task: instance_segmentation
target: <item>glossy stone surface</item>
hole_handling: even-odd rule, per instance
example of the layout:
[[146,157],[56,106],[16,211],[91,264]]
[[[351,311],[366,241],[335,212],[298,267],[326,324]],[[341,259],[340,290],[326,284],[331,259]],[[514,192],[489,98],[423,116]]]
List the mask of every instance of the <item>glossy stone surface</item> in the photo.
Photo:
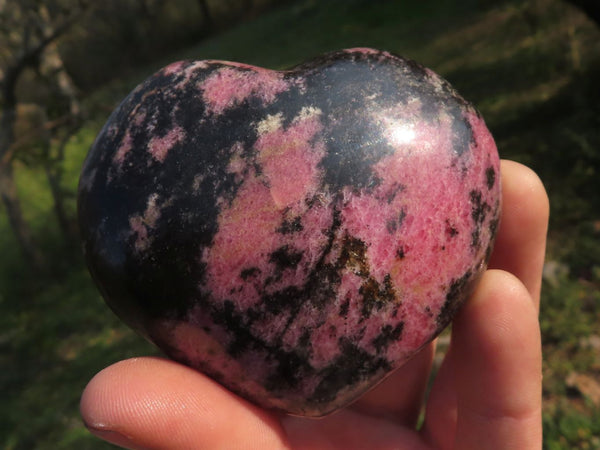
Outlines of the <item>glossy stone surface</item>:
[[320,416],[348,404],[400,366],[443,329],[471,291],[489,259],[500,212],[499,160],[495,144],[479,113],[433,72],[411,61],[370,49],[352,49],[326,55],[284,72],[219,61],[178,62],[159,71],[134,90],[112,114],[91,149],[81,175],[78,203],[80,225],[88,266],[108,305],[127,323],[173,358],[204,372],[234,392],[262,406],[301,415]]

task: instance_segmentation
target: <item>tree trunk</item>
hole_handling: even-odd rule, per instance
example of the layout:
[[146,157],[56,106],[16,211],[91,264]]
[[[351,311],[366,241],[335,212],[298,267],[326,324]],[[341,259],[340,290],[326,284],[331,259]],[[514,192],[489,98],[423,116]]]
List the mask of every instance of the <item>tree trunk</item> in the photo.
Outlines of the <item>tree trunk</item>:
[[33,270],[40,271],[44,264],[42,253],[34,243],[30,229],[23,217],[14,176],[12,164],[11,146],[14,136],[14,126],[16,118],[16,99],[14,95],[14,86],[4,85],[4,101],[2,113],[0,120],[0,196],[8,217],[10,226],[16,238],[26,262]]
[[597,0],[566,0],[570,3],[576,6],[581,9],[584,13],[598,25],[600,26],[600,2]]
[[64,160],[64,149],[69,139],[79,128],[81,124],[82,112],[78,97],[78,89],[65,67],[62,57],[55,42],[51,42],[42,54],[40,65],[40,72],[48,79],[53,80],[57,93],[68,101],[69,107],[66,124],[60,127],[64,133],[59,142],[56,156],[52,157],[50,137],[53,134],[62,134],[58,126],[54,132],[50,131],[44,144],[44,152],[43,165],[54,202],[54,210],[59,226],[68,247],[73,245],[76,234],[75,228],[66,211],[64,204],[65,191],[61,188],[62,170],[62,164]]
[[0,194],[10,225],[24,257],[28,265],[35,271],[40,271],[44,265],[44,259],[38,247],[34,244],[29,226],[24,220],[18,195],[12,167],[12,164],[2,164],[0,167]]
[[243,0],[242,7],[242,12],[243,18],[244,20],[248,20],[255,17],[257,14],[257,9],[255,9],[255,6],[253,0]]
[[67,245],[70,246],[73,242],[74,236],[74,232],[64,206],[64,193],[60,186],[60,174],[53,168],[51,163],[45,163],[44,168],[49,185],[51,194],[53,198],[54,212],[58,222],[59,227]]
[[64,159],[64,149],[69,138],[73,134],[68,133],[59,144],[58,153],[57,158],[52,158],[50,154],[49,143],[45,151],[45,158],[43,164],[53,200],[54,208],[54,212],[61,232],[65,240],[67,247],[73,247],[77,235],[77,231],[65,208],[65,191],[61,188],[62,172],[62,163]]
[[206,0],[198,0],[198,2],[202,15],[202,25],[205,30],[211,30],[213,27],[213,19],[209,8]]
[[53,81],[59,94],[65,98],[69,103],[69,112],[71,116],[71,122],[79,122],[82,112],[78,97],[78,90],[73,80],[67,71],[61,55],[58,50],[57,42],[51,42],[45,49],[40,58],[39,69],[41,74],[47,79]]

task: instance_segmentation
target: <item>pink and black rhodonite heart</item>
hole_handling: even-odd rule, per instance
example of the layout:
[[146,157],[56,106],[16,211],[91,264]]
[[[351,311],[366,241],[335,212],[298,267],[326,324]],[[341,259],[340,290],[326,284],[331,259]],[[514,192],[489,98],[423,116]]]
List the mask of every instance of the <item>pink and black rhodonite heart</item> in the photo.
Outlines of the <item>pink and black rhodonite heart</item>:
[[352,49],[328,54],[286,71],[274,71],[238,63],[211,60],[175,62],[144,81],[115,109],[90,150],[81,175],[78,203],[81,232],[88,266],[106,301],[119,317],[173,358],[208,375],[232,391],[262,406],[300,415],[321,416],[348,404],[405,362],[446,327],[486,267],[499,219],[500,205],[499,159],[494,142],[479,113],[436,74],[412,61],[372,49]]

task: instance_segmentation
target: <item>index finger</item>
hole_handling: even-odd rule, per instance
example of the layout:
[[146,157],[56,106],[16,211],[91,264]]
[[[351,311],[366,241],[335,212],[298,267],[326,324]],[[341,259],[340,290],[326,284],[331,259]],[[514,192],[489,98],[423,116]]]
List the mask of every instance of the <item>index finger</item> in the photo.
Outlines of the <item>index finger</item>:
[[494,251],[489,264],[489,268],[507,271],[518,277],[525,285],[539,310],[539,303],[549,215],[549,200],[541,180],[533,170],[519,163],[513,161],[503,160],[501,165],[502,181],[502,193],[503,201],[500,225]]

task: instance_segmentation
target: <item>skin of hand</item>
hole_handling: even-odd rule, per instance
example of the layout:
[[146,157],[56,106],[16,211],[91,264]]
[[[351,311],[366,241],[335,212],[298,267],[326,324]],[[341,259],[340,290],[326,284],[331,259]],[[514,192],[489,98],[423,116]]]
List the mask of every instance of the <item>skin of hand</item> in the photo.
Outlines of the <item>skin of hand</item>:
[[83,394],[80,407],[84,423],[93,434],[115,444],[132,449],[419,449],[539,449],[542,445],[541,395],[542,375],[541,341],[538,314],[549,210],[548,198],[540,179],[527,167],[511,161],[502,161],[503,208],[499,232],[489,268],[453,323],[450,347],[438,372],[427,400],[423,425],[416,429],[435,349],[435,342],[426,347],[410,361],[349,407],[319,420],[286,416],[263,410],[238,397],[199,372],[169,360],[150,357],[135,358],[117,363],[103,370],[90,381]]

